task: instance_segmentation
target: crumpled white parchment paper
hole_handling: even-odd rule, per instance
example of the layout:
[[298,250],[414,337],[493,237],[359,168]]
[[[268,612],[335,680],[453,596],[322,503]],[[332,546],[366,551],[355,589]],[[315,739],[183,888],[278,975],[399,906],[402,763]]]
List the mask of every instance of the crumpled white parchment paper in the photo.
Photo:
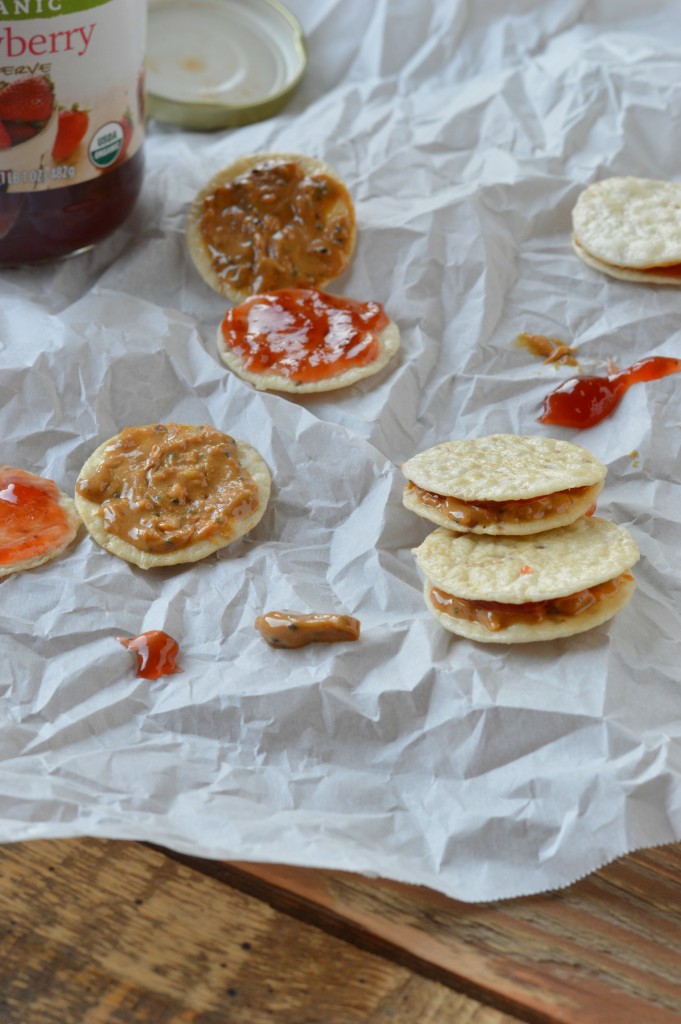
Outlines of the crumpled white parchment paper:
[[[272,503],[257,530],[218,556],[185,568],[144,573],[98,549],[86,535],[61,559],[0,584],[0,841],[82,834],[143,839],[196,855],[349,869],[427,885],[464,900],[491,900],[563,886],[630,849],[681,839],[681,531],[680,377],[633,387],[612,419],[584,433],[544,428],[536,422],[543,396],[575,369],[546,366],[512,343],[520,330],[557,335],[578,347],[582,370],[629,364],[647,354],[681,355],[680,291],[608,280],[578,262],[570,247],[570,211],[581,188],[611,173],[677,179],[681,92],[681,23],[675,2],[472,1],[366,4],[358,0],[289,3],[306,30],[310,60],[302,86],[288,109],[272,121],[207,136],[151,125],[144,192],[134,216],[115,236],[76,260],[0,273],[0,461],[47,475],[70,493],[81,465],[95,446],[127,425],[168,419],[216,425],[257,445],[274,475]],[[610,467],[598,512],[630,528],[641,550],[635,598],[611,624],[565,641],[505,649],[455,640],[429,617],[410,550],[430,528],[401,507],[400,461],[441,440],[499,432],[550,433],[585,444]],[[256,392],[223,369],[213,339],[226,304],[200,281],[186,250],[182,224],[191,197],[212,173],[241,153],[262,151],[307,152],[334,165],[354,196],[360,232],[354,262],[333,291],[382,302],[402,330],[402,353],[385,372],[343,393],[296,400]],[[252,626],[257,613],[276,607],[346,611],[363,622],[360,643],[283,652],[267,648]],[[114,637],[162,628],[180,640],[182,673],[150,683],[136,678],[132,659]]]

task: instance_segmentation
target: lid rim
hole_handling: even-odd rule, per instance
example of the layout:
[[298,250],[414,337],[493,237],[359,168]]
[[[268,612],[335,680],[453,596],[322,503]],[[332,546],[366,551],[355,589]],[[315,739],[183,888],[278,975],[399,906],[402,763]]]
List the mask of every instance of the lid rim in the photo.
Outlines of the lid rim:
[[[214,100],[190,99],[178,99],[147,88],[146,95],[147,115],[161,122],[194,130],[218,130],[222,128],[235,127],[263,120],[280,111],[286,104],[300,84],[306,70],[308,53],[304,32],[297,18],[278,0],[262,0],[262,2],[277,12],[287,23],[292,30],[291,49],[298,66],[296,72],[284,86],[254,102],[244,103],[218,102]],[[156,0],[153,6],[163,6],[163,0]]]

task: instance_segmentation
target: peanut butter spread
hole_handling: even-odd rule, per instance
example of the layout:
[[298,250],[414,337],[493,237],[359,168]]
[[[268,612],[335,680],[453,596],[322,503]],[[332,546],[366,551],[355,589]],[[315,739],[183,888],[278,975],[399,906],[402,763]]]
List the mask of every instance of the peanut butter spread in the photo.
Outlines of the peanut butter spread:
[[239,464],[237,443],[231,437],[211,427],[194,427],[177,424],[157,424],[125,428],[107,448],[95,471],[77,484],[79,495],[98,505],[107,531],[143,551],[158,553],[183,548],[216,535],[226,539],[230,536],[232,522],[255,511],[260,503],[257,486],[251,475]]
[[467,502],[453,496],[445,496],[420,488],[411,481],[407,483],[407,491],[415,494],[419,502],[429,508],[438,509],[459,526],[469,528],[503,523],[508,524],[539,520],[551,515],[562,515],[568,511],[576,501],[582,498],[588,487],[573,488],[529,499],[501,501]]
[[543,357],[545,363],[554,363],[559,362],[575,366],[577,362],[575,349],[554,337],[523,332],[517,336],[516,345],[526,349],[536,356]]
[[204,200],[201,230],[212,259],[213,271],[235,289],[249,289],[253,293],[267,292],[289,286],[312,286],[339,276],[349,259],[348,247],[353,235],[354,215],[351,199],[342,183],[322,173],[307,174],[296,161],[274,160],[261,163],[228,182],[215,188]]
[[271,646],[286,648],[296,648],[317,642],[327,643],[358,640],[360,631],[360,624],[358,620],[349,615],[329,613],[311,613],[307,614],[284,611],[271,611],[256,618],[255,627]]
[[622,585],[632,579],[630,573],[623,573],[613,579],[567,596],[545,601],[513,604],[490,601],[473,601],[451,595],[435,587],[431,587],[430,596],[435,609],[453,617],[479,623],[492,633],[517,624],[537,624],[547,619],[563,619],[575,616],[592,607],[600,601],[615,595]]

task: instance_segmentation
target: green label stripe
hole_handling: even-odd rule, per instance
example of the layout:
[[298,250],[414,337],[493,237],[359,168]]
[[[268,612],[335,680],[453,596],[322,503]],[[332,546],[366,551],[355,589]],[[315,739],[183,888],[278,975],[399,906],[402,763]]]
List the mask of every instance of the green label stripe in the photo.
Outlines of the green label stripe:
[[36,19],[45,19],[72,14],[98,7],[111,2],[111,0],[0,0],[0,22]]

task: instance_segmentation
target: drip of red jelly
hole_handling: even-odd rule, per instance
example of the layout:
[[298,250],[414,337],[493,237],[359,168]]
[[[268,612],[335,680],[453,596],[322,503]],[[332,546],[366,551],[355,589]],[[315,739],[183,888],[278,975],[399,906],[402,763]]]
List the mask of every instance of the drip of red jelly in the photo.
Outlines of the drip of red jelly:
[[43,557],[51,551],[68,543],[75,534],[75,530],[60,502],[60,492],[53,482],[22,471],[5,469],[0,474],[0,565],[6,566]]
[[273,373],[301,383],[327,379],[353,367],[368,365],[376,359],[381,349],[377,335],[388,325],[389,320],[381,305],[375,302],[361,303],[350,299],[333,296],[315,289],[283,289],[272,293],[253,296],[227,312],[221,327],[222,337],[225,347],[240,354],[248,371],[256,373]]
[[594,426],[612,413],[629,387],[636,383],[654,380],[681,371],[681,360],[669,357],[655,357],[641,359],[625,370],[605,376],[594,376],[588,375],[569,378],[544,399],[543,413],[539,418],[539,422],[560,426],[584,429]]
[[152,680],[156,679],[162,676],[182,672],[176,662],[179,651],[179,646],[176,640],[163,631],[157,630],[151,630],[131,638],[117,637],[118,641],[127,649],[135,653],[137,660],[137,677]]

